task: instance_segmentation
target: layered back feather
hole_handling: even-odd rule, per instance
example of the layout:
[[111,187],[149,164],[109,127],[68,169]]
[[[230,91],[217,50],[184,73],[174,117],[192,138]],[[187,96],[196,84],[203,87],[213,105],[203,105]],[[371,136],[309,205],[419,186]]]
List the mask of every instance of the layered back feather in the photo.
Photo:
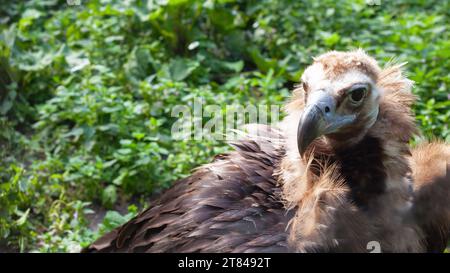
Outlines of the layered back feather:
[[252,135],[245,139],[232,144],[237,151],[216,156],[213,162],[199,168],[190,176],[177,182],[146,210],[121,227],[107,234],[85,249],[84,252],[289,252],[286,227],[293,214],[285,210],[281,197],[281,190],[273,173],[276,165],[284,153],[281,136],[277,130],[261,125],[258,129],[258,135]]

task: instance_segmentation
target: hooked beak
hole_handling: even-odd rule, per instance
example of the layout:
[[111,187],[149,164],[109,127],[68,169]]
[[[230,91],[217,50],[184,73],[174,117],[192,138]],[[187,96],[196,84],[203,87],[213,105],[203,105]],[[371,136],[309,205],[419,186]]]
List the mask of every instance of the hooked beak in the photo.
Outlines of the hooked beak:
[[340,115],[336,113],[336,104],[334,98],[324,91],[321,90],[313,92],[310,97],[299,122],[297,133],[297,143],[299,152],[302,157],[311,143],[318,137],[335,132],[342,127],[351,123],[356,119],[355,115]]

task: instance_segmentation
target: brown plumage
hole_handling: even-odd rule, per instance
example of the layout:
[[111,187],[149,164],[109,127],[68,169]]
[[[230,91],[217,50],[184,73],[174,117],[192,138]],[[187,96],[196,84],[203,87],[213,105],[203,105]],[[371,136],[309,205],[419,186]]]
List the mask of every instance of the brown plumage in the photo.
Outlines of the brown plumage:
[[236,152],[217,156],[213,162],[196,170],[193,175],[177,182],[154,204],[125,225],[101,238],[89,247],[88,251],[161,252],[284,252],[288,251],[285,229],[292,213],[286,212],[280,198],[281,191],[273,174],[274,167],[284,153],[273,140],[278,139],[277,132],[266,127],[265,135],[269,138],[235,143]]
[[417,132],[411,110],[415,98],[410,91],[412,83],[402,75],[401,65],[392,65],[382,70],[373,58],[359,50],[352,52],[330,52],[318,57],[302,76],[302,83],[294,92],[293,97],[286,107],[287,117],[275,128],[262,125],[251,126],[248,136],[234,143],[235,151],[215,158],[213,162],[199,168],[189,177],[178,181],[149,208],[121,227],[103,236],[83,251],[88,252],[367,252],[368,242],[377,241],[383,252],[409,252],[442,251],[446,246],[450,229],[450,145],[439,142],[421,145],[411,150],[407,142]]

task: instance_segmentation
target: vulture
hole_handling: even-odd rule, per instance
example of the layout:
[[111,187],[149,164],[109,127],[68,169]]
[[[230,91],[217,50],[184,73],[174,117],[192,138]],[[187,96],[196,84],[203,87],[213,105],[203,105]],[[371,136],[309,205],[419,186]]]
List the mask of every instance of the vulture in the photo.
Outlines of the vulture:
[[426,142],[410,147],[409,141],[418,131],[411,108],[416,98],[411,92],[413,83],[405,77],[402,64],[389,63],[383,68],[361,49],[347,52],[332,51],[316,57],[301,77],[301,83],[295,87],[292,97],[284,108],[287,116],[276,125],[248,125],[244,137],[230,143],[234,151],[216,156],[212,162],[195,169],[191,176],[177,181],[148,208],[123,225],[101,237],[81,252],[237,252],[242,253],[267,252],[368,252],[375,242],[381,252],[441,252],[446,248],[450,231],[450,145],[440,141]]

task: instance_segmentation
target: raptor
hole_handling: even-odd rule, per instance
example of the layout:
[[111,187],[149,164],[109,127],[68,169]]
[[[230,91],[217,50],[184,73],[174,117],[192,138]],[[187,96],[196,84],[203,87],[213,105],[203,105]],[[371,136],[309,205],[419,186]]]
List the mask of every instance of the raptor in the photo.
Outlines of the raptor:
[[178,181],[147,209],[125,224],[100,238],[82,251],[87,252],[366,252],[369,242],[378,242],[381,252],[442,252],[448,242],[450,227],[450,145],[440,142],[424,143],[411,147],[409,143],[413,135],[418,133],[411,107],[417,98],[411,93],[412,82],[404,76],[401,65],[390,64],[383,68],[371,57],[361,50],[347,52],[329,52],[316,58],[304,72],[301,81],[285,108],[287,116],[278,126],[255,125],[247,127],[247,137],[232,143],[236,151],[216,156],[213,162],[197,168],[191,176]]

